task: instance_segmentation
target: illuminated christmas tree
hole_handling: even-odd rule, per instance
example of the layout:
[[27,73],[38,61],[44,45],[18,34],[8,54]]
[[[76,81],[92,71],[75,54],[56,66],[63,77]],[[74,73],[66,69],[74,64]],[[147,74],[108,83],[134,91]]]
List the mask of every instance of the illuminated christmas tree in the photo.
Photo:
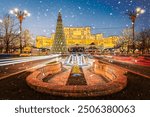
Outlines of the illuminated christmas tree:
[[67,52],[66,41],[64,33],[64,30],[62,20],[61,12],[59,10],[57,22],[56,31],[53,44],[52,47],[52,52],[55,53],[66,53]]

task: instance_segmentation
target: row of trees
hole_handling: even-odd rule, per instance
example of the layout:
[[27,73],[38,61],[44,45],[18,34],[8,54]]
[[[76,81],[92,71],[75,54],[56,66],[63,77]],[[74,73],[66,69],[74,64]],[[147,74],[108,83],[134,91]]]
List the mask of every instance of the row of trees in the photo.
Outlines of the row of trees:
[[[5,15],[2,20],[2,22],[0,22],[0,53],[12,53],[18,50],[19,50],[20,46],[20,42],[19,38],[20,34],[19,29],[19,23],[14,19],[16,18],[14,18],[9,15]],[[31,46],[31,38],[32,40],[30,32],[27,30],[26,30],[22,32],[22,45],[23,47],[30,46]]]
[[121,36],[116,45],[116,48],[119,48],[120,52],[123,53],[130,54],[128,53],[133,53],[137,50],[138,51],[142,53],[140,54],[145,54],[150,53],[150,29],[146,29],[138,33],[135,33],[135,38],[134,43],[132,38],[133,36],[132,29],[130,28],[126,28],[128,29],[124,29]]

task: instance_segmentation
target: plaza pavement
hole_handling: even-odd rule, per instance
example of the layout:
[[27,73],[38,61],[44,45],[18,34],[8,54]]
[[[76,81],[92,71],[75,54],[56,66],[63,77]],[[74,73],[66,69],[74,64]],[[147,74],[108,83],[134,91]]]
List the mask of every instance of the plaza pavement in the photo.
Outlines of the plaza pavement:
[[[97,85],[102,85],[106,83],[107,83],[102,76],[95,74],[89,69],[91,67],[87,66],[86,66],[82,67],[82,68],[84,75],[86,81],[88,86]],[[55,85],[60,85],[64,86],[66,85],[69,78],[70,73],[71,71],[71,67],[65,66],[64,66],[66,70],[63,72],[61,72],[56,75],[55,75],[51,78],[49,78],[48,83]]]
[[89,70],[89,67],[84,67],[83,70],[84,75],[87,83],[87,85],[92,85],[90,86],[95,85],[100,85],[101,83],[101,85],[106,83],[107,82],[103,80],[101,76],[93,73]]
[[48,83],[55,85],[66,85],[67,81],[71,71],[72,70],[67,68],[69,67],[67,67],[66,66],[67,71],[66,69],[64,72],[59,73],[53,77],[51,77],[53,78],[49,80]]

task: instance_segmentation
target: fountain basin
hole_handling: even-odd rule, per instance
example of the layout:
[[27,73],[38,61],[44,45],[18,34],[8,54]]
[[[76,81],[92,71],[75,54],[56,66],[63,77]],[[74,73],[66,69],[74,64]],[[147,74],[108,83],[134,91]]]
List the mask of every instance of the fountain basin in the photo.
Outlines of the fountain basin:
[[[126,87],[126,80],[124,78],[120,78],[104,85],[100,85],[86,86],[88,85],[80,86],[68,86],[56,85],[43,82],[40,81],[35,78],[33,77],[35,76],[31,76],[27,78],[27,82],[30,87],[39,92],[51,94],[49,95],[53,95],[67,97],[85,97],[89,96],[87,97],[96,96],[101,96],[110,94],[115,93],[120,91],[124,88]],[[37,72],[35,73],[34,74],[34,75],[38,75],[38,72]]]
[[[33,89],[39,92],[46,93],[50,94],[51,95],[67,97],[87,97],[100,96],[109,95],[120,91],[126,87],[127,83],[127,79],[125,75],[121,72],[118,73],[117,68],[113,68],[115,72],[113,73],[115,74],[117,73],[116,77],[111,79],[112,80],[108,82],[104,84],[105,83],[96,83],[84,85],[71,85],[61,84],[61,85],[58,83],[59,81],[51,83],[45,82],[42,81],[42,78],[41,71],[37,70],[27,77],[26,81],[29,86]],[[63,79],[67,79],[68,76],[63,76],[59,75],[60,79],[63,77]],[[93,79],[89,79],[94,81],[94,77]],[[49,73],[51,72],[50,70]],[[47,67],[46,65],[45,67]]]

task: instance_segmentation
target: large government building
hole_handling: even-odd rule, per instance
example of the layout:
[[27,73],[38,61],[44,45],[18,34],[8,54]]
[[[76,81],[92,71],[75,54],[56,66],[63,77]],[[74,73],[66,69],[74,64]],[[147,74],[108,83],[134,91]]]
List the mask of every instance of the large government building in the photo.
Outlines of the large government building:
[[[85,47],[85,48],[90,46],[91,44],[95,44],[96,47],[111,48],[113,48],[118,40],[120,38],[117,36],[110,36],[105,38],[103,35],[104,34],[91,34],[91,27],[64,27],[64,31],[66,40],[66,43],[68,48],[72,47],[76,45],[80,46]],[[39,48],[46,48],[50,49],[52,46],[55,34],[56,33],[52,34],[50,38],[43,36],[37,36],[36,39],[36,47]]]

